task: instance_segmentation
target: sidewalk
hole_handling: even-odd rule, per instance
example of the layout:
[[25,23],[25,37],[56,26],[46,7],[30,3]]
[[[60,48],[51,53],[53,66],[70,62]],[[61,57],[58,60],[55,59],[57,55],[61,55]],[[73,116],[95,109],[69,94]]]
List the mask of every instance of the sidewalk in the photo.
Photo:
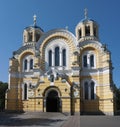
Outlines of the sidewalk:
[[22,114],[18,113],[10,113],[0,112],[0,127],[24,127],[22,126],[27,127],[31,127],[29,126],[36,127],[80,127],[80,115],[75,115],[71,116],[66,114],[60,113],[52,113],[44,112],[46,113],[40,112],[30,112],[20,113]]
[[61,127],[80,127],[80,115],[78,114],[76,115],[70,116],[68,120],[67,118],[67,122],[66,120]]

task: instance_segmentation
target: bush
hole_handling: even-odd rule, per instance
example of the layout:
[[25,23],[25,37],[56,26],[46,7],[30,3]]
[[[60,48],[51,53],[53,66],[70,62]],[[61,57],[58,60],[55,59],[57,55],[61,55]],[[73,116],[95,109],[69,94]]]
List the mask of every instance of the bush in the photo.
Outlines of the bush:
[[3,111],[5,108],[5,93],[8,87],[8,83],[6,83],[0,82],[0,111]]

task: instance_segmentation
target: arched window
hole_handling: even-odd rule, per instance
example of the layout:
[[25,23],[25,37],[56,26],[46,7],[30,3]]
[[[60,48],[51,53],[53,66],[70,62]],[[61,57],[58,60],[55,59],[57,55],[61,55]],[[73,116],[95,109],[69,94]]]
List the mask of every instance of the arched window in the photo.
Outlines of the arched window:
[[50,66],[52,66],[52,53],[51,49],[48,53],[49,65]]
[[95,95],[94,84],[95,86],[94,82],[91,82],[90,87],[91,99],[92,100],[96,99],[95,98],[95,96],[94,93]]
[[36,33],[36,43],[40,38],[40,33]]
[[94,36],[97,37],[97,31],[95,26],[94,29]]
[[89,89],[88,82],[85,82],[84,87],[84,95],[86,100],[90,99],[89,98]]
[[83,58],[83,66],[86,67],[87,67],[87,55],[84,55]]
[[90,55],[90,67],[94,67],[94,55]]
[[56,47],[55,50],[55,66],[59,66],[59,47]]
[[24,100],[27,100],[27,84],[24,84]]
[[89,69],[97,67],[96,66],[95,59],[95,55],[93,51],[87,51],[83,54],[82,61],[82,65],[83,63],[82,67],[85,68]]
[[33,69],[33,59],[30,59],[30,69]]
[[27,66],[28,62],[27,59],[25,59],[24,64],[24,70],[27,70]]
[[90,26],[85,26],[85,32],[86,36],[90,36]]
[[29,33],[29,37],[28,41],[31,42],[32,40],[32,33]]
[[79,29],[79,37],[80,39],[82,34],[81,33],[81,29]]
[[63,63],[62,62],[63,66],[66,66],[66,49],[63,49],[62,52],[62,61]]

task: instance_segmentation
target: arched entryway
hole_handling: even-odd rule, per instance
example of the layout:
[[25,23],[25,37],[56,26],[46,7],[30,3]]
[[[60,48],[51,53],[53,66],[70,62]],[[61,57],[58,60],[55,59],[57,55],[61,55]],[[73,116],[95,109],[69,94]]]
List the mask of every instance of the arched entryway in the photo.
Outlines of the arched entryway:
[[58,95],[58,92],[55,90],[53,89],[49,91],[46,98],[46,112],[60,112],[60,99]]

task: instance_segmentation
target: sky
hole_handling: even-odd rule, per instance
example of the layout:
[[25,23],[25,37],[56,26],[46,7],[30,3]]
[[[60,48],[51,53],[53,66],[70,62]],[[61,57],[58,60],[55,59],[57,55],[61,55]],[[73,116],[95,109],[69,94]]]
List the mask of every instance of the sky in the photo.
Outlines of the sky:
[[99,35],[100,41],[102,44],[106,44],[108,48],[111,52],[112,61],[114,69],[113,72],[113,79],[115,84],[119,87],[120,87],[120,40],[120,6],[120,0],[0,0],[0,81],[4,82],[8,82],[9,62],[9,58],[13,57],[12,56],[13,51],[15,51],[19,49],[22,45],[22,36],[24,28],[33,24],[33,15],[36,14],[37,18],[37,25],[39,26],[46,32],[53,29],[58,28],[64,28],[68,27],[68,30],[75,34],[75,28],[78,23],[83,19],[84,19],[84,9],[87,8],[88,10],[88,17],[96,21],[99,25]]

